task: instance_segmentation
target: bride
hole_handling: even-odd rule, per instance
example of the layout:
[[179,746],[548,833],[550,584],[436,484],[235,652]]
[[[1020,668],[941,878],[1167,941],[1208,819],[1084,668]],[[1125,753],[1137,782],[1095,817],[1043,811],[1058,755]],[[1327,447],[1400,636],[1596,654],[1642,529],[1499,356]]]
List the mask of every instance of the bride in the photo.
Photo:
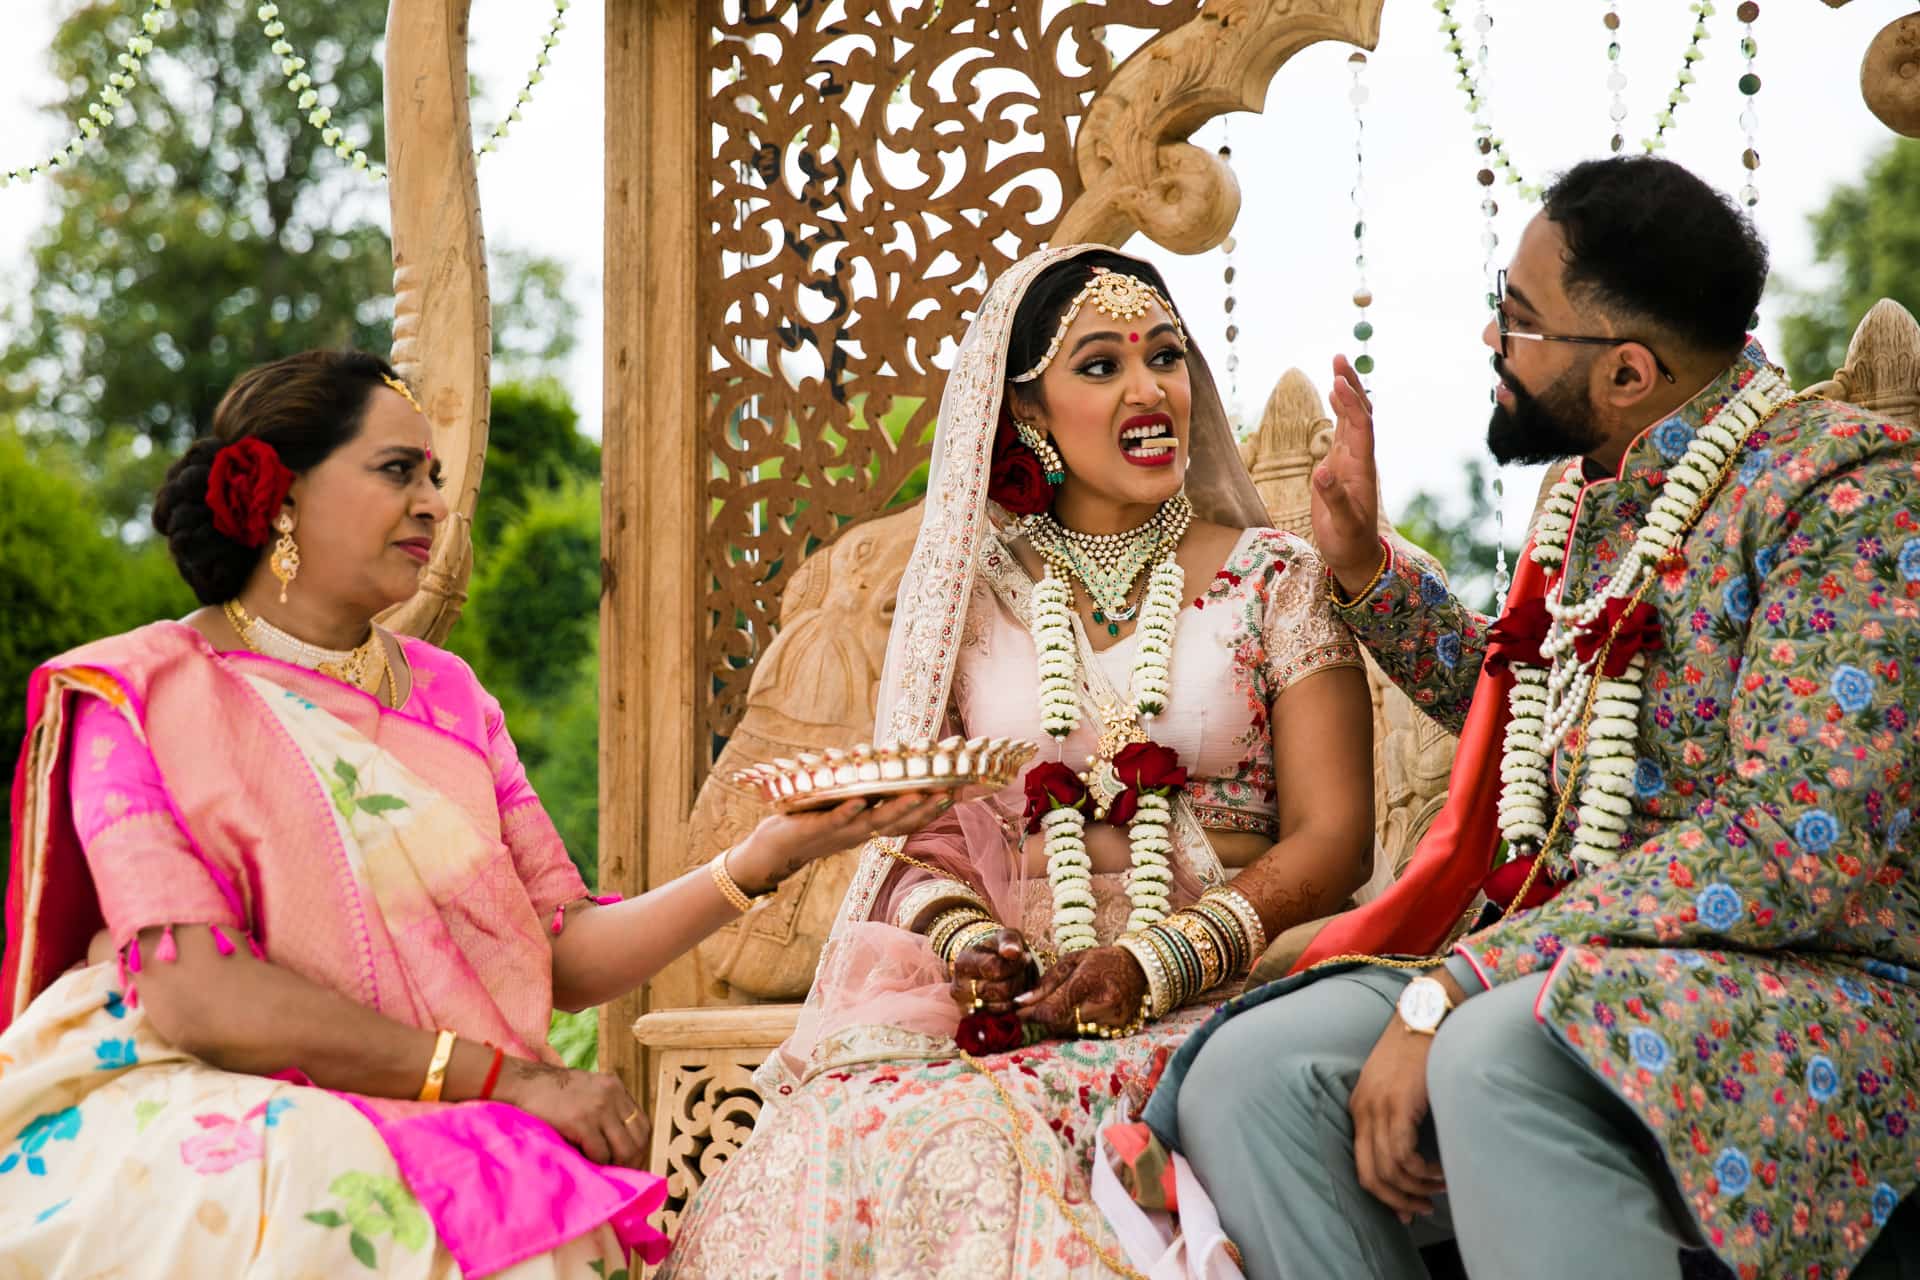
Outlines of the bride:
[[1118,1243],[1088,1199],[1095,1135],[1285,927],[1334,911],[1368,878],[1372,848],[1370,702],[1357,650],[1329,610],[1323,564],[1303,540],[1273,530],[1241,462],[1213,381],[1152,266],[1097,245],[1043,250],[1017,263],[989,289],[960,347],[941,404],[924,521],[899,594],[877,706],[876,740],[902,742],[957,733],[1040,741],[1039,761],[1007,792],[962,803],[917,835],[867,845],[795,1033],[761,1070],[765,1107],[754,1135],[690,1202],[666,1276],[1093,1276],[1124,1268]]

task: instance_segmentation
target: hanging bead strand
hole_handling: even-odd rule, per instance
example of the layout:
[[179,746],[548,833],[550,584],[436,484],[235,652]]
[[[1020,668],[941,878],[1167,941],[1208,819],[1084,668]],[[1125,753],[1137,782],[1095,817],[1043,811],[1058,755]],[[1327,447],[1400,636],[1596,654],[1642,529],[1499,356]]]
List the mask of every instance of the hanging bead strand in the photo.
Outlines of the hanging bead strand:
[[1745,69],[1737,84],[1745,102],[1740,120],[1745,142],[1741,163],[1748,178],[1740,193],[1741,202],[1750,209],[1756,206],[1760,198],[1756,173],[1760,165],[1760,156],[1757,147],[1758,120],[1756,99],[1761,87],[1761,80],[1756,71],[1757,45],[1753,26],[1760,14],[1760,5],[1752,0],[1743,0],[1735,14],[1744,26],[1740,47],[1745,59]]
[[[1229,423],[1237,432],[1241,422],[1242,412],[1238,379],[1239,358],[1237,347],[1239,332],[1235,314],[1237,303],[1235,288],[1237,273],[1234,257],[1237,246],[1237,239],[1230,233],[1221,244],[1224,259],[1223,280],[1225,290],[1223,303],[1226,345],[1226,368],[1228,376],[1228,398],[1226,407]],[[1230,167],[1232,156],[1229,127],[1223,118],[1222,125],[1222,141],[1218,151],[1221,161]]]
[[1367,276],[1366,237],[1366,204],[1364,154],[1364,108],[1370,95],[1362,79],[1368,60],[1364,52],[1356,51],[1348,59],[1353,82],[1348,95],[1354,118],[1354,178],[1350,192],[1354,221],[1353,229],[1356,276],[1356,283],[1353,301],[1358,313],[1352,333],[1359,345],[1353,364],[1355,371],[1364,377],[1371,374],[1376,366],[1368,347],[1375,329],[1368,316],[1372,296]]
[[1690,101],[1686,88],[1695,82],[1694,65],[1705,56],[1703,46],[1710,34],[1705,20],[1716,12],[1712,0],[1694,0],[1688,6],[1695,19],[1688,45],[1684,51],[1674,87],[1670,90],[1665,106],[1654,118],[1655,127],[1653,133],[1641,142],[1645,152],[1651,154],[1664,149],[1667,144],[1666,135],[1675,127],[1675,113],[1680,105]]
[[1620,24],[1617,0],[1611,0],[1603,17],[1603,24],[1609,35],[1607,54],[1609,70],[1606,85],[1612,96],[1609,111],[1611,126],[1610,151],[1618,155],[1626,143],[1623,131],[1628,109],[1623,95],[1628,82],[1620,63],[1621,48],[1618,35]]

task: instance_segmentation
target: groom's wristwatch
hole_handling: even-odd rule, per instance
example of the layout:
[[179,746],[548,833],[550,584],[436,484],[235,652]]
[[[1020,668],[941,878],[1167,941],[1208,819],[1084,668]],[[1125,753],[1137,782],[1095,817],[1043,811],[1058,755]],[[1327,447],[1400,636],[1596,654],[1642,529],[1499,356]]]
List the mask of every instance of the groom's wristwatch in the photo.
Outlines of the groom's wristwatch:
[[1432,1036],[1453,1005],[1445,987],[1437,979],[1422,976],[1411,980],[1400,994],[1397,1005],[1398,1014],[1404,1026],[1413,1033]]

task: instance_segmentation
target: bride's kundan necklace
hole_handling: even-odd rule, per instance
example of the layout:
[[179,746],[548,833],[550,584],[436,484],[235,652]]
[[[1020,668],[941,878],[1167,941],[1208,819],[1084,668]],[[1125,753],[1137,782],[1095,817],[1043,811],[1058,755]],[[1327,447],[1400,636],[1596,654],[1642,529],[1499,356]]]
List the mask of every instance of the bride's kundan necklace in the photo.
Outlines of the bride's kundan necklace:
[[[1169,665],[1185,584],[1176,552],[1193,516],[1184,491],[1169,499],[1149,521],[1133,530],[1114,535],[1089,535],[1063,527],[1047,512],[1025,518],[1020,527],[1048,568],[1032,595],[1030,623],[1037,650],[1041,727],[1061,743],[1080,723],[1078,641],[1075,635],[1072,582],[1079,581],[1095,604],[1093,618],[1117,637],[1120,623],[1138,616],[1139,646],[1128,683],[1132,706],[1102,708],[1106,728],[1084,774],[1060,764],[1042,764],[1028,774],[1029,830],[1044,830],[1056,945],[1062,954],[1097,946],[1090,864],[1084,837],[1088,818],[1128,825],[1131,855],[1129,932],[1147,928],[1169,914],[1172,883],[1172,793],[1186,781],[1173,752],[1150,741],[1151,722],[1165,707],[1170,688]],[[1128,603],[1146,565],[1153,564],[1143,601]]]
[[[1635,748],[1648,652],[1659,647],[1658,619],[1642,601],[1660,566],[1674,556],[1732,470],[1748,438],[1793,398],[1782,374],[1763,367],[1697,432],[1679,462],[1671,468],[1630,549],[1600,589],[1578,603],[1565,599],[1561,576],[1581,485],[1576,461],[1543,500],[1531,557],[1547,574],[1543,619],[1516,608],[1495,627],[1494,646],[1503,650],[1515,676],[1501,766],[1500,829],[1515,857],[1536,857],[1528,889],[1541,870],[1539,857],[1562,829],[1582,756],[1587,764],[1579,786],[1572,872],[1579,874],[1616,859],[1633,810]],[[1564,794],[1549,821],[1551,760],[1570,739],[1577,743]]]
[[377,630],[370,627],[368,638],[355,648],[343,650],[330,649],[308,643],[275,626],[264,618],[250,614],[234,599],[222,605],[226,617],[250,651],[288,663],[309,668],[357,688],[367,689],[369,676],[372,680],[371,690],[377,698],[382,682],[388,686],[390,696],[396,692],[385,646]]

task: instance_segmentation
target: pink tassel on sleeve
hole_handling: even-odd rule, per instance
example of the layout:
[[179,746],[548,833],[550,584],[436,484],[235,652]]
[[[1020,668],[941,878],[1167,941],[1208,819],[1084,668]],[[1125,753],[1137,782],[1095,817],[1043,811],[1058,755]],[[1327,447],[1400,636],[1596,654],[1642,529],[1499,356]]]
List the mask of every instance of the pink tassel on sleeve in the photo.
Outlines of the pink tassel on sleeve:
[[589,899],[596,904],[603,906],[616,904],[624,900],[623,895],[618,894],[595,895]]
[[234,943],[230,940],[218,925],[210,926],[210,931],[214,939],[217,948],[222,956],[231,956],[236,950]]
[[250,953],[256,960],[265,961],[266,957],[263,948],[255,936],[250,933],[246,935],[246,939]]
[[127,947],[128,961],[127,967],[133,975],[138,975],[142,969],[142,959],[139,941],[137,937]]
[[562,931],[565,921],[565,907],[556,907],[551,927],[552,934],[558,936]]
[[156,958],[161,962],[170,964],[177,962],[178,957],[177,948],[173,932],[173,928],[170,924],[164,928],[162,938],[156,950]]

